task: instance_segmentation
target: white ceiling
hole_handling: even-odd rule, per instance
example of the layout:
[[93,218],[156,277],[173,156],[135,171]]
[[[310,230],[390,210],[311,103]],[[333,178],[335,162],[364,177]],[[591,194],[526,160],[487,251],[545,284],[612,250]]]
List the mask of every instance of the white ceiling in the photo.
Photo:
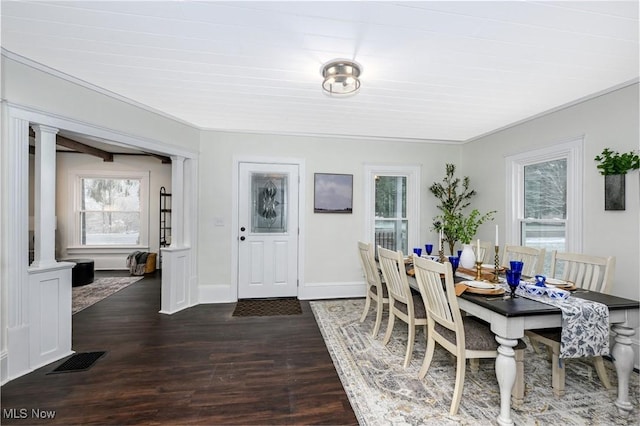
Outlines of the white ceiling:
[[[240,130],[253,132],[318,134],[465,141],[581,98],[639,78],[638,1],[498,2],[470,1],[384,2],[316,2],[126,1],[18,2],[1,0],[2,48],[204,129]],[[322,95],[320,65],[335,58],[355,59],[363,66],[361,91],[355,97],[336,99]]]

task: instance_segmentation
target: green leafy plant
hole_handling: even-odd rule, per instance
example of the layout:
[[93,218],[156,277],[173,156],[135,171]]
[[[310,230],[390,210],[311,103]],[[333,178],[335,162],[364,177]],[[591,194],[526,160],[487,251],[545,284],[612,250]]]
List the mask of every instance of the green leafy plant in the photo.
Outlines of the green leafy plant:
[[433,230],[443,231],[443,239],[449,246],[450,253],[453,254],[456,242],[460,241],[465,244],[470,243],[481,224],[489,220],[493,220],[494,210],[483,215],[476,209],[472,210],[469,215],[465,215],[464,211],[470,204],[470,199],[477,194],[474,189],[470,189],[470,177],[459,178],[455,176],[455,164],[445,164],[445,176],[442,182],[435,182],[429,187],[430,191],[440,202],[437,208],[443,213],[433,218]]
[[600,155],[598,155],[593,159],[601,163],[597,165],[597,167],[602,175],[608,175],[625,174],[631,170],[635,170],[640,168],[640,157],[633,151],[621,154],[619,152],[610,150],[609,148],[605,148]]
[[454,225],[457,230],[457,236],[461,243],[466,244],[470,244],[474,236],[476,235],[478,227],[485,222],[489,220],[493,220],[493,216],[496,211],[491,211],[483,215],[476,209],[473,209],[467,217],[461,214],[457,216]]

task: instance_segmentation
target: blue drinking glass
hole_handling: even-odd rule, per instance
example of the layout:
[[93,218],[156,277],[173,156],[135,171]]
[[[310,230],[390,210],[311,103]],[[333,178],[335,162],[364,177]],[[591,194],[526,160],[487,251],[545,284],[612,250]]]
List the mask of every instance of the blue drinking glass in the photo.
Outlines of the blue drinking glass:
[[521,273],[523,269],[524,263],[525,262],[519,261],[510,261],[511,270],[515,271],[513,272]]
[[431,254],[433,250],[433,244],[427,244],[426,243],[425,248],[427,255],[431,255]]
[[520,283],[521,276],[521,272],[511,269],[507,269],[505,272],[506,279],[511,291],[511,297],[516,299],[516,290]]
[[419,257],[421,257],[422,251],[422,249],[420,248],[414,248],[413,250],[414,254],[415,254]]
[[458,256],[456,257],[460,258],[462,253],[462,250],[458,250],[457,252]]
[[450,263],[451,263],[453,274],[455,274],[459,264],[459,257],[457,256],[449,256],[448,258]]

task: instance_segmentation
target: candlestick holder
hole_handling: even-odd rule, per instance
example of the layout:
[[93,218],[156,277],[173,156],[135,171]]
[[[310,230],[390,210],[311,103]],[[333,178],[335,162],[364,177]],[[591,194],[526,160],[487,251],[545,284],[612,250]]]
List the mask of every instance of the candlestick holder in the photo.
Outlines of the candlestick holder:
[[492,280],[493,283],[498,283],[499,281],[499,271],[500,267],[499,260],[499,247],[497,244],[495,247],[494,268],[494,276]]
[[439,262],[441,263],[445,263],[446,261],[446,259],[444,255],[444,248],[440,248],[439,251]]
[[482,263],[481,261],[477,261],[475,262],[476,268],[476,273],[475,280],[478,281],[482,281],[482,273],[481,275],[482,267]]

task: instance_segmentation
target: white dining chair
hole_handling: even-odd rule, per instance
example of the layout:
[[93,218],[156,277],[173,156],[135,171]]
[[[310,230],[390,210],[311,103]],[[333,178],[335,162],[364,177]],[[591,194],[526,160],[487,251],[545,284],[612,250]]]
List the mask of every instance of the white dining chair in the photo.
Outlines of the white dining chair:
[[395,252],[378,246],[378,253],[379,261],[387,288],[389,299],[389,318],[386,332],[382,344],[387,345],[390,340],[393,330],[396,317],[408,325],[408,335],[406,352],[403,365],[404,368],[408,367],[413,352],[416,326],[423,326],[426,333],[427,320],[425,307],[422,299],[419,294],[413,294],[409,285],[405,268],[403,253],[400,251]]
[[477,244],[471,244],[477,262],[479,259],[482,263],[489,264],[494,264],[495,258],[495,247],[493,242],[487,241],[480,241],[480,249],[478,254]]
[[[428,323],[427,338],[427,347],[422,366],[419,372],[420,380],[425,377],[431,364],[437,343],[456,357],[456,374],[455,385],[450,410],[450,415],[456,415],[461,401],[465,377],[467,359],[496,358],[498,354],[498,344],[488,324],[472,316],[462,316],[455,291],[452,268],[449,262],[443,264],[427,259],[414,259],[414,267],[415,275],[427,312]],[[523,368],[516,368],[516,383],[523,392]],[[516,348],[516,360],[523,360],[522,353],[525,346],[520,340]],[[444,286],[441,278],[444,277]]]
[[522,246],[506,245],[503,252],[501,263],[505,268],[510,268],[510,261],[516,260],[524,262],[524,266],[522,271],[522,275],[527,276],[534,276],[542,273],[544,268],[545,255],[546,251],[544,248],[537,248]]
[[[569,281],[579,288],[609,294],[612,286],[615,267],[615,257],[601,257],[575,253],[566,253],[553,251],[551,257],[551,277]],[[556,396],[562,396],[565,392],[565,368],[566,358],[561,363],[559,357],[561,342],[561,327],[551,329],[543,329],[529,330],[525,332],[535,350],[540,342],[548,347],[551,353],[552,369],[552,383],[553,391]],[[607,375],[602,356],[596,356],[591,358],[598,376],[606,389],[611,389],[612,387]]]
[[359,257],[364,274],[367,287],[366,300],[363,312],[360,319],[360,323],[365,320],[373,301],[375,305],[376,318],[372,333],[375,338],[379,331],[382,320],[384,306],[389,304],[388,293],[385,285],[381,282],[380,273],[376,264],[374,256],[374,248],[372,244],[359,241],[358,244]]

